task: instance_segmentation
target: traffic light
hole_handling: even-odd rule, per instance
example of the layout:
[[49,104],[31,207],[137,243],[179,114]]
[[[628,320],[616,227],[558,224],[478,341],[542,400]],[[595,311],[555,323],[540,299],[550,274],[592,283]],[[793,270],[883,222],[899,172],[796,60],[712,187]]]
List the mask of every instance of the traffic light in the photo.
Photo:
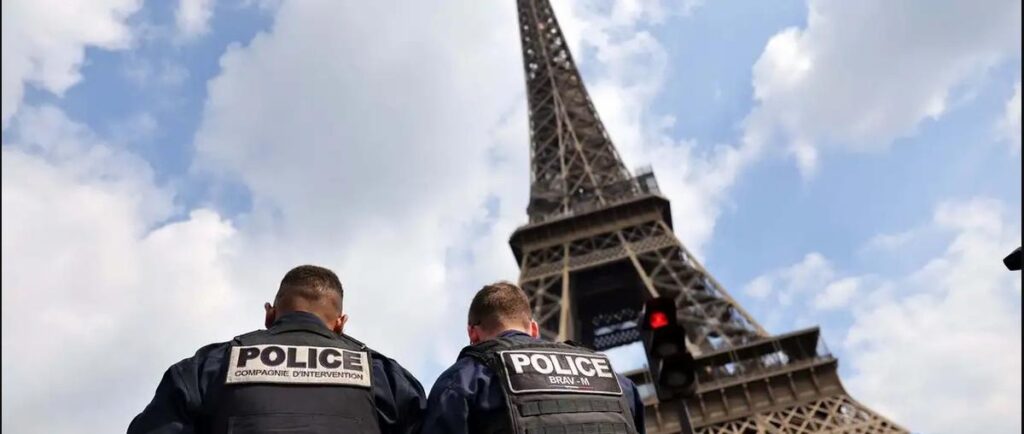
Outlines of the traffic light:
[[653,376],[658,398],[664,401],[689,396],[694,392],[695,384],[694,360],[686,346],[686,329],[678,323],[677,310],[674,300],[668,297],[659,297],[647,301],[642,312],[640,328],[650,369]]

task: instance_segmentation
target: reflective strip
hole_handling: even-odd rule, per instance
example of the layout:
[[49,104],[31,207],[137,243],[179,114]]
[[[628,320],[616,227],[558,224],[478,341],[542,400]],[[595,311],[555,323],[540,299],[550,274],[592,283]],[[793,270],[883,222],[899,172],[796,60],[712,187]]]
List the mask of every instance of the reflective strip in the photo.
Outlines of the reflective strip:
[[527,428],[526,433],[529,434],[628,434],[628,428],[626,424],[622,423],[585,423],[581,424],[577,424],[557,426]]
[[520,404],[519,408],[521,416],[533,416],[549,414],[566,413],[595,412],[611,412],[622,413],[621,403],[619,401],[586,399],[578,399],[537,400]]

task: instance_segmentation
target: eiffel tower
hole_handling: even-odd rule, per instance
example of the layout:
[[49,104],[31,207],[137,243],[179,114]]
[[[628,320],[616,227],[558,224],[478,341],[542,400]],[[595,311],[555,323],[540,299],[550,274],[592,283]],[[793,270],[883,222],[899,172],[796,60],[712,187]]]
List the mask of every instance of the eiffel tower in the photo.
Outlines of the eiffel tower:
[[[684,401],[659,402],[652,392],[644,399],[648,434],[683,432],[680,406],[685,404],[694,433],[904,433],[908,431],[853,400],[842,386],[837,371],[837,359],[828,352],[817,327],[773,336],[758,324],[701,265],[674,235],[669,201],[660,194],[653,172],[647,169],[632,175],[624,166],[589,97],[548,0],[517,0],[529,111],[531,150],[531,185],[528,209],[529,223],[516,229],[509,241],[520,269],[519,283],[529,295],[543,337],[559,340],[569,339],[601,351],[639,340],[636,319],[642,302],[654,296],[672,296],[677,302],[679,318],[688,329],[687,344],[697,359],[697,395]],[[643,369],[628,374],[642,389],[651,390],[651,373]]]

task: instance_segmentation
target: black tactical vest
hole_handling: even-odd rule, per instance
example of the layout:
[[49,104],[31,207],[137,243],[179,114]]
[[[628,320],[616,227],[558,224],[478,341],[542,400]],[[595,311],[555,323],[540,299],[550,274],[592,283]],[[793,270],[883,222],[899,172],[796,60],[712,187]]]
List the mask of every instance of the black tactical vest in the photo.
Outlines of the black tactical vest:
[[582,433],[619,434],[637,434],[629,406],[606,356],[587,349],[564,344],[541,341],[520,342],[507,338],[499,338],[464,348],[460,355],[473,357],[487,365],[495,374],[495,379],[501,382],[506,400],[508,418],[488,418],[473,422],[473,434],[567,434]]
[[371,384],[372,361],[369,350],[357,341],[311,325],[297,324],[285,324],[235,337],[232,343],[223,384],[214,400],[211,418],[213,434],[254,434],[275,433],[304,434],[376,434],[380,432]]

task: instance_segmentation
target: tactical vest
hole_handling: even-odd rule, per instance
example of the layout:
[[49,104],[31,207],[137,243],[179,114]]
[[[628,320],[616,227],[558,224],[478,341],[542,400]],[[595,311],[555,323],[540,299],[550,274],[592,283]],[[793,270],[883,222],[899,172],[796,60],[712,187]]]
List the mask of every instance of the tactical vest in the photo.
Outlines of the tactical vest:
[[540,341],[521,342],[507,338],[499,338],[464,348],[459,355],[473,357],[485,364],[495,373],[495,379],[501,383],[507,403],[507,418],[491,418],[474,422],[473,434],[571,434],[576,433],[637,434],[628,403],[606,356],[587,349],[566,344]]
[[229,348],[229,363],[211,415],[212,433],[219,434],[296,433],[309,434],[380,434],[372,388],[370,350],[355,340],[313,326],[300,324],[284,324],[236,337]]

